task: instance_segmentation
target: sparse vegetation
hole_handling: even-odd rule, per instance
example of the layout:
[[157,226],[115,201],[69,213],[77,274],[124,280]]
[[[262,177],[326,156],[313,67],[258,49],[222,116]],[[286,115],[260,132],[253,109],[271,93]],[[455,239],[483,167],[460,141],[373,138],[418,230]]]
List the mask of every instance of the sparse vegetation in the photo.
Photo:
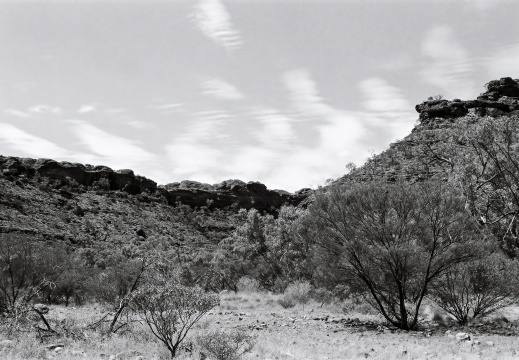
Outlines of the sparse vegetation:
[[191,328],[210,310],[219,304],[219,299],[217,295],[204,293],[201,289],[187,287],[179,284],[171,283],[167,283],[162,285],[147,285],[131,294],[130,303],[133,309],[143,316],[144,321],[151,331],[168,349],[172,357],[176,356],[180,345],[184,340]]
[[[477,102],[448,101],[437,95],[420,108],[422,121],[411,135],[392,144],[382,155],[373,155],[363,167],[347,164],[348,175],[311,192],[304,206],[241,210],[239,203],[221,209],[210,199],[197,208],[176,203],[164,197],[164,191],[121,187],[105,175],[87,185],[69,177],[59,178],[19,171],[0,156],[0,161],[0,244],[0,358],[18,359],[55,357],[60,351],[44,346],[72,347],[82,352],[59,356],[105,358],[108,351],[129,355],[145,354],[151,358],[206,356],[213,359],[266,358],[314,358],[316,348],[329,358],[390,358],[415,355],[410,347],[396,352],[355,334],[360,331],[394,343],[404,340],[437,357],[463,356],[444,331],[470,331],[506,344],[504,339],[490,334],[519,334],[517,310],[519,183],[519,117],[510,112],[518,105],[511,97],[470,112],[465,107]],[[425,344],[397,330],[419,330],[435,345]],[[512,86],[517,81],[506,79],[489,83],[493,97],[501,85]],[[231,181],[222,185],[245,190],[243,182]],[[516,350],[504,348],[499,355],[514,357]],[[192,182],[197,191],[213,187]],[[481,347],[478,354],[490,353]]]
[[217,360],[236,360],[242,357],[242,355],[251,351],[254,347],[256,343],[256,339],[247,330],[238,328],[230,331],[218,330],[213,330],[197,337],[197,343],[200,348],[200,352],[210,359]]

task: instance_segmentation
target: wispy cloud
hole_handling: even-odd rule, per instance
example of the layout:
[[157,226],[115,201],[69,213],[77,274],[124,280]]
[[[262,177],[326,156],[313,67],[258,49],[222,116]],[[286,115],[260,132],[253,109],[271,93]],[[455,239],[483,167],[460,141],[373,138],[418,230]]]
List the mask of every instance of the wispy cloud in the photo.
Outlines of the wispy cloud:
[[196,5],[194,14],[191,16],[194,22],[204,34],[220,46],[222,46],[228,50],[233,50],[237,48],[241,45],[242,41],[240,34],[234,27],[231,21],[231,17],[224,4],[221,0],[202,0]]
[[196,113],[192,122],[184,132],[176,136],[172,141],[172,143],[166,146],[166,151],[172,170],[172,177],[178,179],[188,179],[205,182],[217,182],[219,177],[226,173],[224,169],[227,161],[225,151],[211,143],[218,137],[222,135],[220,131],[221,127],[228,121],[228,115],[224,112],[216,110]]
[[135,169],[136,171],[140,171],[144,168],[153,167],[156,159],[154,155],[137,145],[134,141],[117,135],[111,134],[86,122],[77,120],[70,120],[68,124],[71,124],[73,133],[80,139],[82,144],[86,146],[95,156],[95,162],[118,168],[122,167]]
[[227,100],[240,100],[244,99],[244,95],[233,85],[223,80],[219,79],[212,79],[210,80],[204,81],[202,85],[203,89],[203,93],[207,95],[213,96],[218,99]]
[[515,78],[519,77],[519,70],[518,66],[519,62],[519,41],[518,43],[512,44],[503,48],[498,51],[493,55],[485,60],[485,64],[488,70],[489,74],[489,79],[495,79],[503,77],[510,76]]
[[292,125],[294,121],[293,119],[276,111],[276,110],[264,108],[254,110],[251,116],[261,125],[255,134],[262,147],[265,147],[271,149],[282,149],[293,144],[296,139],[296,135]]
[[74,157],[71,152],[46,139],[31,134],[13,125],[4,123],[0,123],[0,142],[10,153],[6,155],[16,154],[38,158],[72,159]]
[[83,114],[87,113],[92,112],[96,109],[96,106],[92,104],[84,104],[78,109],[78,113]]
[[60,107],[40,104],[33,106],[29,107],[28,111],[29,113],[40,114],[55,114],[55,115],[63,113],[63,111]]
[[413,108],[408,101],[403,96],[398,88],[388,85],[386,81],[380,78],[373,77],[365,80],[360,83],[360,88],[366,99],[364,105],[367,110],[374,111],[380,111],[384,112],[393,111],[408,111]]
[[127,125],[136,129],[144,129],[150,127],[150,125],[143,121],[135,120],[133,120],[126,123]]
[[474,83],[470,79],[474,69],[473,63],[468,52],[456,39],[455,34],[450,26],[438,26],[431,29],[427,32],[422,44],[422,50],[423,54],[430,58],[431,62],[421,73],[424,81],[440,88],[443,94],[448,97],[467,98],[473,98],[475,91]]
[[149,106],[149,108],[154,110],[163,115],[168,114],[178,111],[179,106],[180,107],[184,105],[181,103],[168,103],[166,104],[153,105]]
[[3,112],[10,115],[21,118],[31,118],[32,116],[28,113],[23,111],[12,109],[4,109]]

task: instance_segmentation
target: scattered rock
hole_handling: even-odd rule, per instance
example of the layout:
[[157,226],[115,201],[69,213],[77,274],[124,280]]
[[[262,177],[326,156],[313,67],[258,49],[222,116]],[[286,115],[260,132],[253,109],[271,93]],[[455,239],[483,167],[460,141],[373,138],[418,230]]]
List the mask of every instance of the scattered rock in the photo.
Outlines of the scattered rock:
[[35,304],[33,307],[36,311],[42,314],[47,314],[49,312],[49,308],[48,306],[44,304],[38,303],[39,304]]
[[469,334],[462,332],[456,334],[456,340],[459,341],[470,341],[471,339]]
[[59,348],[62,349],[66,346],[64,344],[60,344],[56,343],[57,344],[50,344],[45,346],[45,349],[50,350],[55,350]]
[[5,339],[5,340],[0,341],[0,348],[12,347],[14,345],[14,341],[13,340],[9,340]]

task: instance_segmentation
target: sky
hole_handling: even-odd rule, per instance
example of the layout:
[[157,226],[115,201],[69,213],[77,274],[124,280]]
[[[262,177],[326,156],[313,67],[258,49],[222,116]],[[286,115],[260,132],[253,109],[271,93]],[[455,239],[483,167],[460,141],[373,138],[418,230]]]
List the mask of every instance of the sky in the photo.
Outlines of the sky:
[[109,166],[115,170],[128,168],[161,184],[190,180],[213,184],[226,180],[260,181],[272,189],[294,191],[306,187],[314,188],[347,173],[347,163],[362,165],[367,158],[386,149],[389,144],[408,135],[419,119],[413,106],[438,93],[449,99],[476,99],[488,81],[502,77],[519,78],[519,1],[509,0],[213,0],[0,0],[0,154]]

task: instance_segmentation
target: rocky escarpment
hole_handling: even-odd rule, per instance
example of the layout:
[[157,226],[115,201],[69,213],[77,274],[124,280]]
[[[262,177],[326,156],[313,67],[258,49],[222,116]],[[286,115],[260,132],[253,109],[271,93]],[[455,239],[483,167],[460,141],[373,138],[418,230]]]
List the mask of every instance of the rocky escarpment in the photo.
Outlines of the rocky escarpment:
[[422,102],[414,107],[419,114],[419,122],[408,136],[390,145],[387,150],[369,159],[364,165],[353,170],[348,174],[336,180],[334,184],[347,184],[352,182],[385,181],[391,182],[401,178],[410,181],[421,181],[432,178],[447,180],[454,167],[453,159],[463,153],[464,148],[454,130],[461,123],[463,118],[469,115],[470,121],[466,119],[466,126],[478,126],[480,117],[485,116],[493,117],[519,115],[519,79],[505,77],[498,80],[490,81],[486,86],[486,91],[474,100],[458,100],[434,99]]
[[425,101],[420,104],[416,105],[415,110],[420,113],[419,118],[422,125],[431,125],[437,122],[436,119],[450,120],[467,115],[472,109],[477,115],[484,116],[499,116],[507,114],[519,114],[519,79],[513,79],[509,77],[505,77],[498,80],[491,81],[486,85],[487,91],[478,96],[476,100],[465,100],[455,99],[451,101],[443,99],[437,99]]
[[175,205],[180,203],[194,207],[206,206],[210,208],[239,208],[264,210],[269,211],[277,209],[286,204],[297,206],[308,197],[311,189],[304,189],[292,194],[284,191],[267,189],[265,185],[257,182],[246,183],[238,180],[229,180],[213,185],[200,183],[192,181],[184,181],[180,183],[174,183],[163,186],[157,186],[156,182],[141,176],[135,175],[132,170],[121,170],[115,171],[105,166],[84,165],[76,163],[63,162],[47,159],[35,159],[0,156],[0,175],[12,180],[46,178],[53,182],[53,187],[60,188],[75,189],[79,191],[85,191],[91,188],[105,190],[122,191],[134,195],[145,193],[155,195],[166,200],[169,205]]

